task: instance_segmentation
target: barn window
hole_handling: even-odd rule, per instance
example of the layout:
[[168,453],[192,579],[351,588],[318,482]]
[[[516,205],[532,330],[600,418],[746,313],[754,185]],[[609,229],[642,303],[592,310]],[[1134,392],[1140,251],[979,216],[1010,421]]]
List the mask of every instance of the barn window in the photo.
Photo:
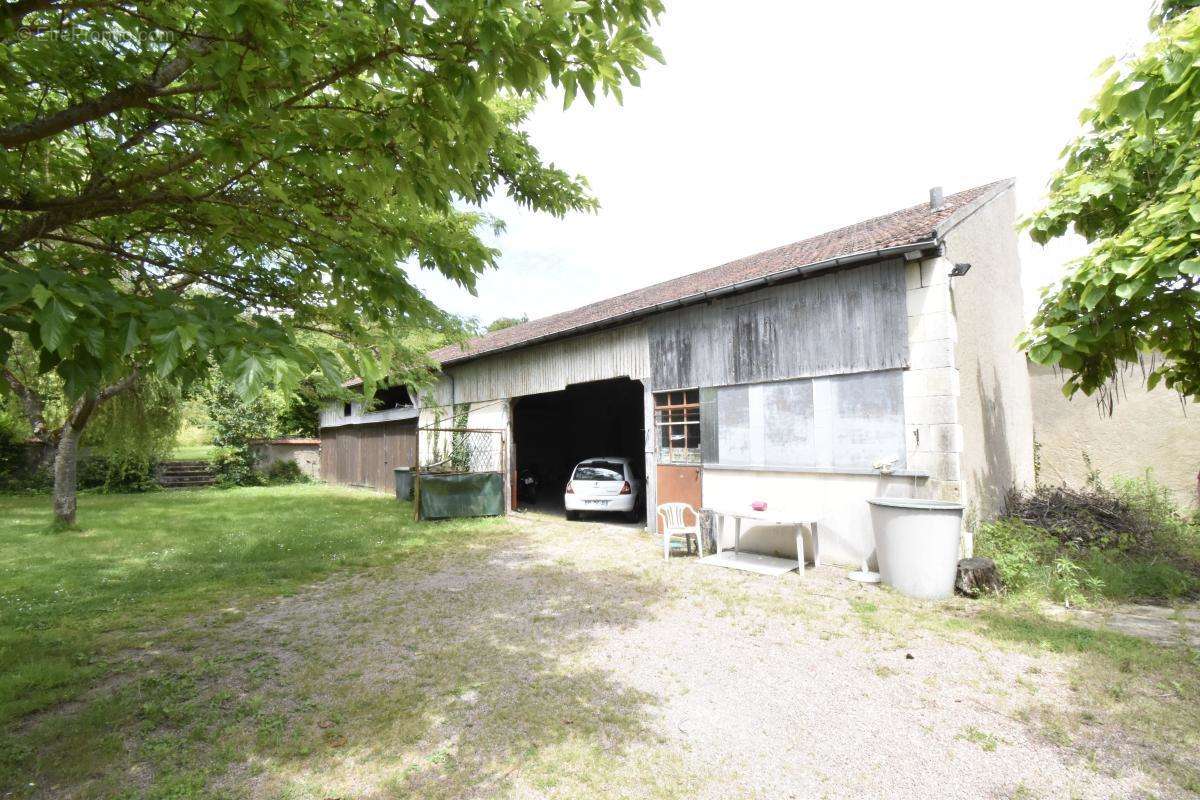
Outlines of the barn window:
[[700,399],[697,389],[655,393],[655,424],[659,463],[699,464],[701,460]]
[[374,411],[381,411],[412,407],[413,404],[407,387],[402,384],[378,390],[375,395]]
[[345,402],[343,408],[343,416],[348,417],[352,416],[353,407],[351,402]]

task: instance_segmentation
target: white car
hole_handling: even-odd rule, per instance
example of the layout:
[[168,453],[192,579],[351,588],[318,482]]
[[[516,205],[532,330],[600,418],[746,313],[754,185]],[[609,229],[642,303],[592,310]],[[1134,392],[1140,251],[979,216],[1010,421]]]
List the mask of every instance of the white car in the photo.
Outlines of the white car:
[[642,482],[636,477],[629,459],[621,457],[596,457],[583,460],[576,465],[565,489],[564,498],[567,520],[577,519],[579,512],[619,512],[635,520],[640,514],[639,502],[642,495]]

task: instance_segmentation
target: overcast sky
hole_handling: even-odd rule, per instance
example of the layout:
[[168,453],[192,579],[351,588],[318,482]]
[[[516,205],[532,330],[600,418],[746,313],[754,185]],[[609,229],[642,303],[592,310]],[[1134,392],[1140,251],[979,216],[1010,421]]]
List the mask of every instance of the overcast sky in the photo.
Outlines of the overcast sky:
[[[581,100],[564,113],[559,100],[539,107],[527,129],[547,159],[587,178],[602,206],[598,214],[557,219],[525,212],[504,201],[488,207],[509,226],[495,242],[503,252],[499,268],[480,279],[476,298],[430,272],[416,275],[417,282],[443,309],[489,321],[499,316],[545,316],[924,201],[931,186],[944,185],[947,194],[1002,177],[1016,177],[1019,213],[1034,209],[1064,145],[1079,131],[1078,114],[1099,86],[1092,72],[1106,56],[1132,51],[1145,39],[1150,0],[946,0],[923,0],[809,3],[780,0],[667,0],[667,12],[654,36],[667,60],[643,73],[642,87],[628,89],[623,107],[606,100],[593,109]],[[1040,248],[1022,236],[1023,280],[1028,306],[1076,247]]]

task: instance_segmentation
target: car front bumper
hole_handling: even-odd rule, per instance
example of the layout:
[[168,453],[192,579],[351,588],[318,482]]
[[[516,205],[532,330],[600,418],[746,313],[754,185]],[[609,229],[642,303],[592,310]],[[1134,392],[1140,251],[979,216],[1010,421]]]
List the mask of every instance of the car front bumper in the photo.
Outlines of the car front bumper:
[[637,498],[634,494],[620,495],[610,495],[587,497],[571,493],[564,495],[565,508],[569,511],[612,512],[630,512],[636,508]]

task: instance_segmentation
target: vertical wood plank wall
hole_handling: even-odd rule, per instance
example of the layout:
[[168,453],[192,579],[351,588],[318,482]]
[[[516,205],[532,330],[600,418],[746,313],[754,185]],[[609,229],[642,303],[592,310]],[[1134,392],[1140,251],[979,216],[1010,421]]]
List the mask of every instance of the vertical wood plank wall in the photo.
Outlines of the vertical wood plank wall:
[[384,492],[394,491],[394,467],[414,467],[416,460],[416,421],[407,421],[321,429],[321,478],[331,484],[369,487]]
[[720,386],[908,367],[908,339],[904,265],[896,259],[780,285],[656,315],[647,322],[651,390]]

